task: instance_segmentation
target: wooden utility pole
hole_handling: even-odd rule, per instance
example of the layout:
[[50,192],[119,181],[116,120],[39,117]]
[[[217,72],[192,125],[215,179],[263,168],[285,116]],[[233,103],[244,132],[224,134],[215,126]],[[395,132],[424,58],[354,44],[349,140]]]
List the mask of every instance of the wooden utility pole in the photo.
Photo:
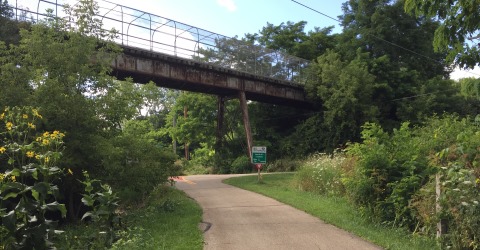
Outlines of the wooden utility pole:
[[[442,208],[440,203],[441,193],[441,176],[438,172],[436,175],[435,181],[436,197],[436,213],[439,214],[441,213]],[[445,219],[440,219],[437,224],[437,232],[436,237],[439,238],[446,233],[447,227],[446,229],[446,224],[444,220]]]
[[240,105],[241,107],[243,119],[244,126],[247,139],[247,142],[248,152],[250,160],[252,159],[252,151],[253,141],[250,124],[249,119],[248,108],[247,103],[246,96],[244,91],[240,91],[239,94]]

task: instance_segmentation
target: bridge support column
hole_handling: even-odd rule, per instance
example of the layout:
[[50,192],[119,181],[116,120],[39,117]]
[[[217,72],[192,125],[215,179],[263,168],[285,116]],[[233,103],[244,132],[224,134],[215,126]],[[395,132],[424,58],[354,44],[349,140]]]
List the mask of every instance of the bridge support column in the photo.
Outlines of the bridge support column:
[[251,161],[252,154],[251,149],[252,151],[253,141],[250,124],[248,110],[246,96],[244,91],[240,91],[239,94],[240,105],[241,107],[243,119],[244,126],[246,135],[249,158],[250,158]]
[[[189,160],[190,157],[189,156],[190,152],[189,154],[189,144],[186,140],[185,142],[184,147],[185,160]],[[187,106],[184,106],[184,118],[187,119],[188,115],[188,110]]]
[[223,96],[218,96],[217,101],[217,124],[216,137],[215,150],[219,152],[220,152],[220,150],[223,146],[224,126],[224,122],[225,104],[225,97]]

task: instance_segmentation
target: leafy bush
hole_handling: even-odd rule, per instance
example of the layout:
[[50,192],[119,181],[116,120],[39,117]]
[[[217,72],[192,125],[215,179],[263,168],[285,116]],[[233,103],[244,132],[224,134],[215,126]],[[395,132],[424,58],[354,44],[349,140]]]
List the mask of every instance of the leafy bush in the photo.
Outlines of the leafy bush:
[[479,164],[480,156],[480,132],[473,124],[466,120],[463,120],[464,128],[461,132],[457,134],[455,143],[437,153],[432,159],[432,164],[438,168],[440,177],[441,185],[440,203],[441,207],[439,218],[445,222],[447,227],[447,233],[442,238],[445,247],[456,249],[480,249],[480,168]]
[[289,172],[297,170],[301,164],[302,162],[301,160],[297,160],[288,158],[284,158],[282,159],[278,159],[272,162],[273,163],[268,163],[265,170],[268,172]]
[[363,142],[350,145],[348,149],[348,156],[356,158],[356,165],[346,173],[342,180],[345,185],[348,196],[357,204],[381,221],[411,226],[415,224],[409,202],[417,190],[428,181],[434,170],[428,166],[428,152],[421,139],[414,136],[414,131],[410,128],[408,123],[403,123],[400,129],[395,129],[390,137],[379,125],[368,123],[363,127],[362,136]]
[[341,153],[340,153],[330,155],[324,154],[316,154],[309,157],[303,164],[297,172],[294,179],[295,185],[301,190],[328,195],[340,195],[344,193],[344,187],[341,182],[342,170],[342,166],[345,160],[345,156]]
[[192,154],[191,158],[191,162],[195,165],[199,166],[208,167],[212,166],[214,163],[215,150],[211,148],[205,143],[200,143],[200,148],[195,149],[195,150]]
[[103,163],[105,170],[105,180],[118,191],[121,198],[128,198],[132,201],[137,201],[147,195],[153,188],[159,184],[167,182],[170,176],[176,176],[180,174],[180,169],[174,164],[175,156],[168,150],[164,149],[157,145],[155,140],[149,134],[153,129],[151,124],[147,121],[128,121],[125,125],[122,133],[102,143],[100,152],[105,160]]
[[243,155],[235,159],[231,165],[231,169],[232,173],[247,173],[252,172],[252,165],[250,161],[249,157]]
[[[446,234],[442,235],[443,247],[457,249],[476,249],[480,248],[480,176],[480,169],[478,164],[480,157],[480,133],[474,122],[467,118],[463,119],[453,116],[445,116],[441,118],[433,117],[422,127],[410,129],[406,123],[389,135],[375,124],[367,124],[362,133],[363,142],[352,145],[348,148],[348,154],[356,162],[353,167],[347,168],[343,179],[348,195],[355,203],[375,217],[385,222],[405,225],[416,231],[432,235],[436,230],[437,222],[442,221],[447,227]],[[440,175],[440,211],[437,212],[436,175]]]
[[[82,220],[89,219],[98,226],[96,233],[91,235],[91,240],[88,242],[99,242],[103,248],[103,246],[111,246],[116,239],[116,231],[120,223],[120,217],[117,215],[116,210],[119,205],[119,200],[115,193],[114,194],[110,186],[106,184],[102,184],[99,180],[91,179],[88,173],[85,170],[84,174],[85,180],[81,182],[85,187],[85,192],[83,195],[82,202],[87,206],[91,208],[91,211],[87,212],[82,216]],[[97,246],[87,246],[85,247],[99,247]]]
[[207,174],[212,173],[213,169],[213,167],[207,167],[198,163],[194,161],[190,161],[185,159],[181,159],[176,161],[176,164],[180,166],[182,170],[182,175],[190,175]]

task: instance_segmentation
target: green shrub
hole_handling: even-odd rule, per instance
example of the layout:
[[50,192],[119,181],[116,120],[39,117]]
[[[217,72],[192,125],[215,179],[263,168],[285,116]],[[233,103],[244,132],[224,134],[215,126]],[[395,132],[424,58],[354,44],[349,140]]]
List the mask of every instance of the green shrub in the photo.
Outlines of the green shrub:
[[[117,214],[116,211],[119,205],[119,200],[116,194],[112,190],[110,186],[106,184],[102,184],[99,180],[91,179],[88,173],[85,171],[83,172],[85,179],[82,183],[85,188],[85,192],[83,195],[82,202],[91,209],[82,216],[82,220],[88,219],[95,224],[97,229],[95,233],[90,236],[91,238],[89,242],[96,242],[108,247],[112,245],[117,240],[117,236],[116,234],[120,224],[120,218]],[[95,248],[99,246],[91,246],[87,245],[86,248]]]
[[181,161],[182,170],[182,174],[187,175],[193,175],[208,174],[212,173],[212,167],[207,167],[198,163],[194,161],[190,161],[183,159]]
[[403,123],[400,129],[395,129],[391,135],[387,134],[381,127],[375,124],[368,123],[363,127],[362,136],[363,142],[348,146],[348,155],[356,159],[356,165],[346,173],[342,180],[345,185],[348,197],[371,215],[381,221],[410,226],[415,226],[415,219],[409,203],[416,191],[429,180],[430,175],[434,172],[428,165],[428,149],[422,145],[423,141],[414,136],[414,130],[410,128],[408,123]]
[[[455,249],[480,249],[480,167],[480,133],[474,122],[469,119],[460,119],[454,116],[445,116],[441,118],[435,117],[428,120],[423,127],[409,128],[407,123],[390,135],[374,124],[367,124],[362,133],[363,142],[349,146],[348,154],[354,164],[346,167],[343,180],[349,198],[375,218],[384,222],[404,225],[415,231],[431,235],[435,234],[437,223],[441,220],[447,227],[446,234],[441,237],[443,247]],[[440,213],[436,207],[436,174],[440,175]]]
[[345,156],[341,153],[340,153],[330,155],[324,154],[316,154],[309,157],[301,166],[295,175],[294,182],[297,188],[301,190],[327,195],[340,195],[344,193],[344,187],[341,182],[342,170],[342,166],[345,160]]
[[243,155],[235,159],[231,165],[231,172],[234,173],[247,173],[252,172],[252,165],[250,162],[250,161],[249,157]]
[[200,148],[195,149],[191,156],[191,160],[190,161],[193,165],[198,166],[202,166],[205,168],[209,168],[207,167],[213,166],[214,162],[215,150],[209,147],[210,146],[206,143],[200,143]]
[[154,139],[149,136],[149,132],[153,130],[152,125],[147,121],[128,121],[124,126],[122,133],[110,139],[104,141],[99,152],[104,160],[103,164],[105,173],[103,179],[119,192],[120,197],[124,198],[135,199],[131,201],[138,201],[146,197],[151,190],[158,185],[163,183],[167,183],[170,176],[178,176],[181,172],[179,166],[174,164],[175,159],[175,155],[168,149],[161,148]]
[[447,224],[447,234],[442,236],[442,241],[445,247],[456,249],[480,249],[480,141],[480,131],[469,121],[463,120],[465,126],[461,133],[457,134],[455,143],[437,153],[432,159],[432,164],[438,167],[441,184],[441,190],[440,199],[441,211],[438,217]]
[[289,158],[284,158],[282,159],[278,159],[274,161],[271,163],[266,164],[265,169],[265,171],[270,172],[292,172],[297,170],[302,163],[302,162],[303,161]]

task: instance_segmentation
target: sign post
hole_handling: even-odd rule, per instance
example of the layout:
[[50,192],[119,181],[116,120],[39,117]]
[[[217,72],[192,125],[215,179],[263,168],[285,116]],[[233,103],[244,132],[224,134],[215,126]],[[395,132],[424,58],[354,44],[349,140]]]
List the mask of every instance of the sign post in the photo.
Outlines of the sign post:
[[258,172],[258,182],[262,181],[261,180],[261,176],[260,173],[262,166],[262,164],[266,164],[266,160],[267,148],[264,146],[253,146],[252,149],[252,155],[251,160],[252,158],[252,163],[255,164],[256,167]]

